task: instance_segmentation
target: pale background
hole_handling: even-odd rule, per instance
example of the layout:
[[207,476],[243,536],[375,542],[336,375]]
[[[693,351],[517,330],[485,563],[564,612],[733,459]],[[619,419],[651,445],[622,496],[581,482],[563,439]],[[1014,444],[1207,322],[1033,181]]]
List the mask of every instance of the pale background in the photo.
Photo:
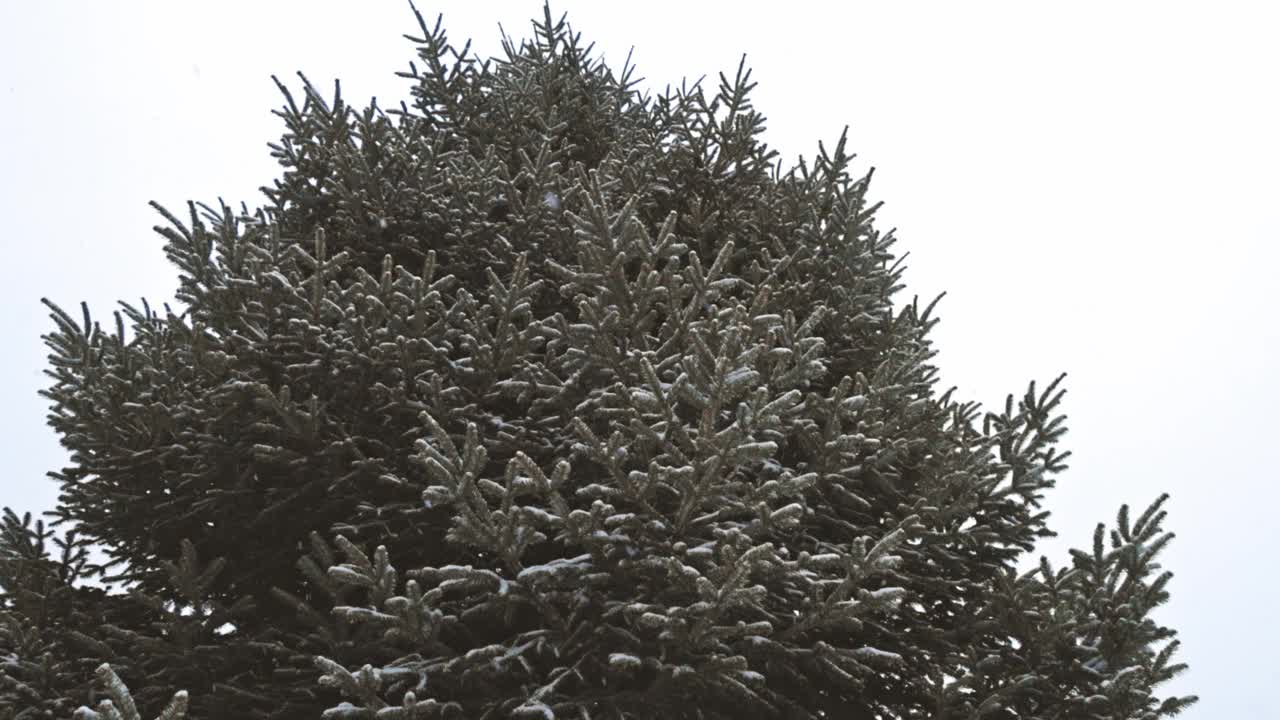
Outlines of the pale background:
[[[836,138],[845,123],[862,168],[875,165],[874,198],[886,201],[880,226],[898,228],[900,251],[911,251],[904,300],[948,290],[936,333],[945,384],[989,405],[1066,370],[1074,463],[1050,498],[1061,540],[1045,547],[1058,562],[1124,501],[1142,507],[1163,491],[1172,491],[1170,526],[1179,534],[1164,563],[1177,574],[1162,618],[1180,629],[1191,671],[1170,690],[1202,695],[1190,718],[1273,718],[1274,650],[1280,640],[1271,612],[1277,590],[1274,456],[1280,384],[1274,373],[1278,333],[1269,283],[1280,260],[1278,22],[1266,3],[1030,3],[562,2],[555,5],[617,67],[630,47],[649,88],[734,69],[744,52],[760,84],[754,100],[770,120],[767,140],[790,160]],[[65,459],[44,419],[41,333],[52,327],[38,298],[47,294],[76,315],[81,299],[106,318],[117,299],[170,299],[176,274],[163,258],[148,199],[182,212],[186,199],[261,202],[257,190],[278,172],[264,145],[280,135],[273,72],[297,89],[296,69],[325,89],[339,76],[348,99],[361,106],[374,94],[385,108],[407,98],[407,82],[392,75],[412,58],[413,17],[405,2],[0,2],[0,379],[0,433],[6,458],[0,504],[37,512],[53,507],[57,488],[42,476]],[[486,3],[456,1],[419,4],[429,18],[442,11],[453,40],[472,38],[485,56],[499,51],[498,22],[519,38],[542,9],[538,1]]]

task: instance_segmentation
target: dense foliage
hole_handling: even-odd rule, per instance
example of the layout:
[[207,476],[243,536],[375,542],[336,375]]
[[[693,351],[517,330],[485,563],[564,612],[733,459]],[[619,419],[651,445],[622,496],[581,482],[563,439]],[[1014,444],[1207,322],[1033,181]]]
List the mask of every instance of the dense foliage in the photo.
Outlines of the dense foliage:
[[[272,147],[284,170],[257,210],[191,204],[186,221],[161,208],[166,253],[179,270],[179,310],[122,305],[109,329],[52,308],[50,422],[70,452],[55,520],[73,529],[54,557],[44,525],[7,512],[0,539],[0,718],[86,717],[309,718],[1156,718],[1174,714],[1195,698],[1157,698],[1154,688],[1184,667],[1171,662],[1174,632],[1151,619],[1170,577],[1153,561],[1169,540],[1159,502],[1132,521],[1126,509],[1065,567],[1018,572],[1018,563],[1048,531],[1041,500],[1065,466],[1058,380],[991,413],[939,390],[929,339],[932,306],[894,305],[902,271],[890,235],[875,230],[867,176],[852,177],[845,139],[785,172],[765,144],[748,71],[652,97],[638,92],[629,64],[615,75],[548,9],[531,38],[487,63],[451,46],[440,26],[421,22],[409,104],[357,110],[305,82],[299,99],[283,84],[285,136]],[[113,594],[76,582],[92,575],[129,589]],[[99,543],[112,561],[101,567],[87,561],[87,545]]]

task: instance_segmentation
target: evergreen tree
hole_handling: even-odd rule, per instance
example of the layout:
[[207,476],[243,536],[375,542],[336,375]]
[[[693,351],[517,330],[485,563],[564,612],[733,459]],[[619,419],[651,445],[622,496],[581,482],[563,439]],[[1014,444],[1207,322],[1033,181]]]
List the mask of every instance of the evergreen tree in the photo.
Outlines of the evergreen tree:
[[[180,311],[122,304],[109,331],[52,303],[50,421],[71,453],[54,519],[74,529],[53,561],[43,526],[7,513],[0,542],[0,717],[142,718],[931,718],[1146,719],[1174,715],[1195,698],[1159,698],[1154,688],[1176,673],[1174,632],[1149,616],[1169,595],[1156,558],[1169,541],[1160,500],[1132,522],[1127,508],[1064,568],[1017,572],[1018,561],[1050,532],[1042,497],[1065,467],[1060,378],[990,413],[939,390],[929,338],[934,304],[894,306],[903,270],[891,235],[874,229],[868,175],[852,177],[845,136],[788,171],[766,145],[746,66],[711,90],[699,83],[653,96],[639,93],[630,61],[616,74],[546,8],[530,39],[483,63],[418,15],[417,61],[408,68],[413,103],[357,110],[303,81],[298,99],[283,83],[285,136],[271,148],[284,169],[257,210],[190,203],[186,222],[161,207],[166,253],[179,270]],[[75,585],[86,575],[129,586],[121,595]],[[96,567],[83,554],[86,543],[101,543],[111,561]]]

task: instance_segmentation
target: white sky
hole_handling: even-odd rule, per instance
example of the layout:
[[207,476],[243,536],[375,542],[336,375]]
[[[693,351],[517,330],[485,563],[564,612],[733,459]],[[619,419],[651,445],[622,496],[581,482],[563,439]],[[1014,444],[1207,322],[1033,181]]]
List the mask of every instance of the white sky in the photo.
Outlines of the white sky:
[[[1280,384],[1274,373],[1278,335],[1273,292],[1265,290],[1278,262],[1280,167],[1277,18],[1267,3],[1069,3],[910,3],[594,2],[562,0],[554,5],[617,67],[629,48],[651,88],[733,69],[744,52],[760,84],[754,100],[770,121],[766,140],[790,160],[851,126],[850,147],[877,172],[872,193],[885,203],[880,226],[898,228],[900,251],[910,251],[907,295],[947,292],[936,334],[945,383],[989,405],[1066,370],[1073,464],[1050,499],[1062,540],[1046,547],[1058,564],[1124,501],[1142,508],[1163,490],[1172,491],[1170,527],[1179,534],[1164,563],[1177,574],[1163,619],[1180,629],[1191,671],[1171,690],[1203,696],[1188,718],[1262,717],[1276,677],[1270,655],[1280,638],[1267,608],[1277,592],[1274,452]],[[412,58],[413,15],[402,1],[337,2],[0,2],[0,292],[1,296],[0,429],[9,462],[0,486],[0,504],[39,512],[53,506],[57,487],[42,476],[65,459],[44,419],[41,333],[53,327],[37,298],[46,294],[75,314],[82,299],[107,318],[117,299],[169,299],[175,285],[146,201],[155,199],[181,214],[187,199],[261,202],[256,189],[277,175],[266,146],[280,131],[272,72],[298,87],[296,69],[324,89],[338,76],[350,101],[362,105],[374,94],[385,107],[407,98],[407,83],[393,75]],[[486,56],[498,51],[498,24],[522,38],[542,2],[424,2],[424,15],[443,12],[453,40],[471,38]]]

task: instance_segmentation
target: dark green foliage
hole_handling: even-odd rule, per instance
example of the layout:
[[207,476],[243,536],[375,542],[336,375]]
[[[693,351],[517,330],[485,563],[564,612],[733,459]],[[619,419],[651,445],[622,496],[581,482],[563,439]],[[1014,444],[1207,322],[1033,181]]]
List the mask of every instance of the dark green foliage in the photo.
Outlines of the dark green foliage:
[[[304,84],[298,99],[283,84],[285,136],[272,147],[284,170],[258,211],[191,204],[185,221],[161,208],[166,253],[179,269],[180,312],[122,305],[111,332],[52,308],[50,421],[72,454],[55,517],[76,531],[58,564],[43,552],[44,530],[8,516],[3,537],[0,717],[65,717],[105,687],[113,702],[97,712],[196,718],[933,718],[1160,718],[1194,699],[1159,700],[1152,689],[1183,667],[1170,662],[1173,632],[1148,617],[1168,595],[1154,558],[1168,541],[1158,504],[1132,524],[1126,513],[1067,569],[1016,573],[1017,561],[1049,532],[1041,500],[1065,466],[1060,378],[991,414],[938,390],[929,337],[932,305],[894,307],[902,270],[867,198],[870,175],[853,178],[845,139],[785,172],[765,145],[745,66],[711,92],[697,84],[653,98],[637,93],[629,65],[615,76],[547,9],[532,39],[483,64],[422,22],[409,106],[357,110]],[[72,586],[82,570],[130,586],[126,596]],[[86,569],[80,547],[99,541],[112,562]]]
[[[74,716],[75,720],[100,720],[104,717],[108,720],[142,720],[137,708],[137,704],[127,686],[115,673],[109,664],[104,663],[96,669],[95,674],[99,682],[110,696],[99,703],[96,711],[86,707],[78,708]],[[157,720],[185,720],[187,711],[188,695],[187,691],[178,691],[157,717]]]

